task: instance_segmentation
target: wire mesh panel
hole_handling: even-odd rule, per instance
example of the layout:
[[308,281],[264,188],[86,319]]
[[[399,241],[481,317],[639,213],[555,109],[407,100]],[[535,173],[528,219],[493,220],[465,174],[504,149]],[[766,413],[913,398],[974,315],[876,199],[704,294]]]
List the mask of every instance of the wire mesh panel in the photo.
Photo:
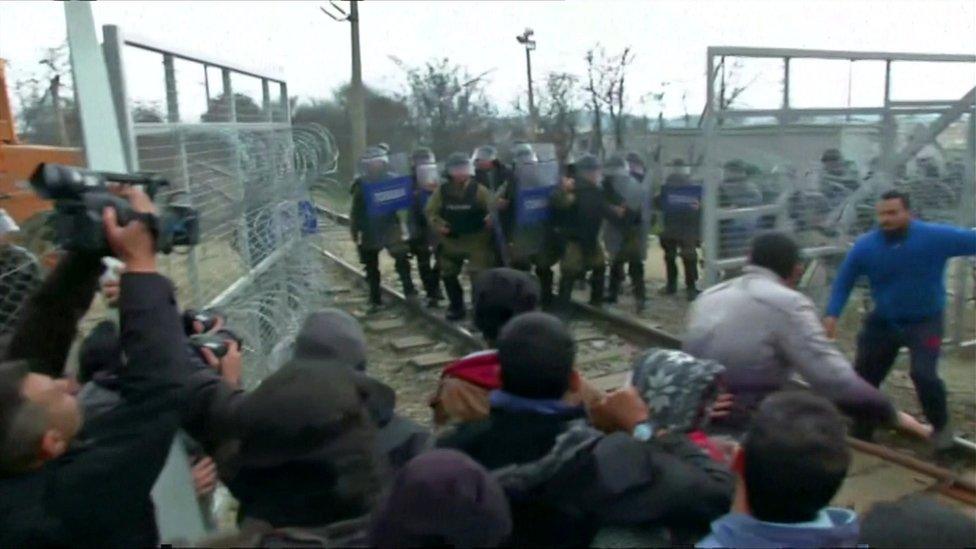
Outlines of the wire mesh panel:
[[243,337],[245,346],[245,382],[254,385],[288,356],[281,352],[307,314],[326,305],[327,287],[315,249],[306,240],[314,225],[308,187],[321,171],[330,166],[328,132],[309,127],[294,133],[289,121],[286,87],[284,81],[140,42],[126,40],[125,62],[160,63],[162,89],[133,90],[127,101],[132,115],[135,156],[139,170],[164,175],[172,185],[157,198],[161,202],[177,201],[194,207],[200,214],[200,244],[164,257],[160,265],[176,285],[181,306],[218,307],[228,318],[229,326]]
[[0,338],[12,332],[15,327],[19,315],[24,306],[29,295],[40,286],[42,279],[40,266],[35,258],[26,250],[17,246],[6,243],[0,243]]

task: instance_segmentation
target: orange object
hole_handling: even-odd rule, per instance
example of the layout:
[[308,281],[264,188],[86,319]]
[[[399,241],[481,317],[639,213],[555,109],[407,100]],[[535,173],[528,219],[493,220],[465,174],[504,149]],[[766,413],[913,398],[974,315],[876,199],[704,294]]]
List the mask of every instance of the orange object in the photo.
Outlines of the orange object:
[[[21,227],[24,233],[34,230],[30,221],[43,219],[45,213],[52,209],[52,202],[39,198],[25,182],[41,162],[50,162],[84,167],[85,162],[82,150],[77,148],[55,147],[22,143],[18,138],[5,75],[6,61],[0,58],[0,205]],[[41,257],[45,264],[49,263],[45,244],[36,240],[45,240],[44,234],[22,234],[20,240]]]
[[19,183],[25,182],[40,163],[49,162],[80,166],[85,165],[81,149],[76,148],[54,147],[21,143],[17,136],[14,118],[11,107],[5,73],[6,61],[0,58],[0,205],[20,224],[40,212],[50,211],[51,206],[50,202],[39,198],[31,189]]

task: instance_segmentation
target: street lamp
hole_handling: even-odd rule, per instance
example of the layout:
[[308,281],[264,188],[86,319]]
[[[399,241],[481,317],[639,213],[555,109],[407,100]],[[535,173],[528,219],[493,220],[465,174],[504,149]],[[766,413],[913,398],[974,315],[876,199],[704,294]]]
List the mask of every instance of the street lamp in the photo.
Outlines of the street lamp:
[[534,96],[531,65],[531,51],[536,49],[536,41],[532,39],[534,32],[531,28],[526,28],[524,32],[520,35],[516,36],[517,41],[525,47],[526,56],[528,87],[528,97],[530,121],[530,132],[533,139],[536,134],[537,122],[534,101]]

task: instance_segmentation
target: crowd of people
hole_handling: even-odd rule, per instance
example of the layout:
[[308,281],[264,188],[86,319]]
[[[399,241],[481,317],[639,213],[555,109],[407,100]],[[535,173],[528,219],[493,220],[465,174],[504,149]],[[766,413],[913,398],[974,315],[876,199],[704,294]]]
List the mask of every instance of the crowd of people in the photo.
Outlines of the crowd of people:
[[[489,348],[448,365],[431,393],[432,429],[396,413],[396,392],[370,373],[366,340],[359,322],[342,310],[328,309],[309,315],[298,332],[288,361],[248,392],[242,388],[241,341],[218,311],[179,311],[171,282],[157,272],[152,202],[137,188],[115,189],[141,216],[120,226],[113,208],[103,212],[105,236],[120,264],[109,277],[102,257],[69,251],[24,305],[4,346],[0,374],[0,546],[151,546],[160,543],[151,491],[178,436],[187,440],[197,492],[204,498],[220,481],[239,503],[236,533],[194,542],[220,546],[424,547],[697,545],[702,547],[967,546],[976,538],[976,522],[932,500],[913,498],[880,506],[863,516],[831,504],[849,470],[848,423],[863,430],[900,421],[890,401],[877,388],[900,346],[910,347],[913,377],[934,375],[933,315],[941,311],[940,279],[934,275],[950,256],[976,253],[976,233],[910,220],[905,195],[885,195],[878,204],[881,228],[858,241],[842,269],[825,327],[809,299],[793,289],[801,269],[798,246],[787,234],[767,233],[753,239],[744,275],[708,289],[695,299],[683,350],[650,348],[636,356],[626,385],[607,394],[593,387],[577,368],[576,343],[563,320],[540,310],[547,298],[545,277],[494,265],[474,250],[491,237],[485,226],[492,175],[472,180],[467,155],[448,159],[448,184],[429,179],[426,226],[443,235],[438,275],[428,256],[426,286],[439,275],[453,304],[458,299],[460,270],[465,261],[480,267],[472,288],[472,315]],[[855,276],[868,275],[878,307],[866,324],[855,369],[829,339]],[[627,210],[607,200],[597,159],[585,156],[551,200],[576,216]],[[582,274],[604,259],[591,245],[598,228],[576,222],[567,237],[563,271]],[[77,366],[67,356],[98,287],[118,311],[118,323],[102,323],[84,339]],[[917,385],[938,437],[946,431],[938,416],[945,406],[933,383]],[[371,224],[352,224],[359,237],[386,246]],[[806,378],[812,390],[791,390],[787,383],[794,372]],[[401,267],[416,238],[409,238],[405,249],[388,247]],[[363,250],[370,274],[377,272],[376,246]],[[915,292],[914,302],[896,300],[904,292]]]

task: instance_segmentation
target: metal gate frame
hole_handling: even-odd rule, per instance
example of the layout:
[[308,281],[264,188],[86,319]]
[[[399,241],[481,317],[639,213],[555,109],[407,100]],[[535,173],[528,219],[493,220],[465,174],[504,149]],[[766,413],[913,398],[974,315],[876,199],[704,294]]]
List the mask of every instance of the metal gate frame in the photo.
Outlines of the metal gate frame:
[[[958,100],[894,101],[891,97],[891,65],[899,61],[957,63],[972,70],[976,67],[976,55],[939,54],[741,47],[708,47],[706,55],[706,104],[703,121],[705,175],[702,211],[702,228],[704,264],[704,282],[707,287],[718,282],[722,271],[739,267],[746,263],[746,257],[719,259],[719,224],[721,220],[741,219],[761,215],[775,215],[779,221],[786,217],[784,204],[776,204],[749,208],[727,209],[719,207],[718,192],[722,177],[721,169],[707,163],[716,156],[718,128],[722,121],[758,117],[775,117],[780,128],[787,128],[799,117],[837,115],[880,115],[882,119],[881,165],[875,175],[830,216],[840,222],[849,220],[851,205],[877,191],[887,181],[892,181],[895,172],[950,125],[969,113],[964,183],[957,224],[971,228],[976,222],[976,188],[974,184],[974,163],[976,159],[976,111],[974,107],[975,87]],[[883,107],[863,108],[793,108],[790,104],[790,59],[872,60],[885,62],[884,100]],[[783,63],[783,89],[780,109],[747,109],[723,108],[716,98],[717,61],[722,62],[726,57],[781,59]],[[897,116],[907,114],[940,114],[921,137],[897,151],[896,146]],[[956,321],[951,340],[961,345],[973,345],[976,341],[964,341],[961,320],[964,314],[966,273],[970,267],[963,261],[956,261],[954,280],[956,284],[952,313]],[[808,259],[836,257],[846,253],[849,243],[839,239],[834,245],[803,249],[803,256]]]

